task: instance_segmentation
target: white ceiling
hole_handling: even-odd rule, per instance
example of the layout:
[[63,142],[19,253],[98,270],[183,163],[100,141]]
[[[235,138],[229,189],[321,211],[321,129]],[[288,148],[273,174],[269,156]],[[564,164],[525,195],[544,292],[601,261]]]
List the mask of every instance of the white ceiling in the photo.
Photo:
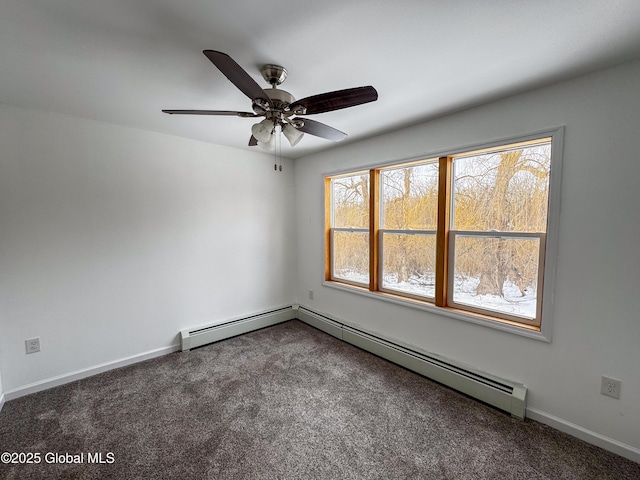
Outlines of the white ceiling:
[[[331,0],[313,1],[269,0],[0,0],[0,103],[67,114],[247,149],[252,119],[228,117],[172,116],[161,113],[161,109],[210,109],[251,111],[250,100],[236,89],[202,53],[204,49],[220,50],[235,59],[260,84],[266,87],[258,68],[268,62],[287,67],[290,76],[281,87],[298,98],[351,87],[373,85],[380,95],[377,102],[309,117],[348,133],[349,142],[545,84],[640,57],[640,0]],[[296,158],[336,145],[331,142],[308,135],[293,149],[283,144],[283,155]]]

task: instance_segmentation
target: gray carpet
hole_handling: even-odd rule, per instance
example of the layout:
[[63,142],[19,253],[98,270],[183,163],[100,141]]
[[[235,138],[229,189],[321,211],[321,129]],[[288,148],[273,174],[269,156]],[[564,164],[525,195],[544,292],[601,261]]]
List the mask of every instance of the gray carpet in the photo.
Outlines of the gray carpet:
[[[522,422],[338,340],[295,320],[279,325],[187,352],[172,354],[7,402],[0,416],[0,452],[28,452],[41,454],[39,465],[0,464],[1,479],[84,479],[103,478],[126,479],[541,479],[640,479],[640,465],[529,420]],[[81,464],[55,463],[54,453],[75,455]],[[102,453],[103,464],[88,463],[88,454]]]

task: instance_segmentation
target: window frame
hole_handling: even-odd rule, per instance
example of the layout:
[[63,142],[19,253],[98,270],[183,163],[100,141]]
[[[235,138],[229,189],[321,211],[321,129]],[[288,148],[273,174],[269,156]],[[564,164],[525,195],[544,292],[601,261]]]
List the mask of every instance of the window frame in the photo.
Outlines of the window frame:
[[[325,210],[329,216],[326,220],[326,224],[327,236],[326,240],[328,247],[325,263],[325,276],[327,280],[347,284],[359,288],[366,288],[370,285],[372,272],[369,268],[369,283],[360,282],[336,276],[334,270],[335,261],[334,250],[334,240],[336,232],[359,233],[365,233],[369,235],[369,243],[371,243],[371,229],[370,220],[368,228],[350,227],[335,227],[335,205],[333,201],[334,196],[333,179],[370,175],[370,171],[361,169],[351,172],[325,177]],[[371,205],[369,205],[369,219],[371,219]],[[368,255],[371,256],[371,248]],[[371,194],[369,194],[369,201],[371,198]],[[369,178],[369,183],[371,182],[371,178]]]
[[[336,232],[355,233],[362,233],[370,235],[370,230],[364,228],[342,227],[331,227],[330,232],[330,275],[332,281],[341,282],[360,287],[368,287],[370,280],[366,282],[360,282],[337,276],[334,270],[335,261],[334,252],[335,234]],[[369,271],[369,277],[372,275]]]
[[380,285],[378,291],[407,297],[432,303],[435,299],[435,292],[433,297],[404,291],[403,290],[384,287],[383,281],[384,269],[384,233],[400,235],[417,235],[437,237],[437,231],[436,230],[386,229],[381,228],[377,231],[379,236],[378,241],[379,246],[378,251],[378,271],[379,278],[378,280]]
[[422,295],[392,288],[384,287],[384,234],[413,235],[433,236],[436,240],[436,249],[433,250],[437,260],[437,225],[435,229],[412,229],[408,228],[402,229],[384,228],[384,188],[383,175],[385,171],[399,170],[407,168],[417,167],[427,164],[436,164],[438,167],[438,158],[430,158],[417,161],[389,165],[385,167],[380,167],[375,169],[377,176],[375,190],[370,188],[370,191],[375,193],[379,199],[377,213],[378,219],[381,226],[377,229],[378,237],[378,246],[376,253],[378,257],[378,282],[379,286],[378,291],[410,298],[431,303],[435,302],[435,291],[433,296]]
[[[516,240],[521,239],[538,239],[540,243],[538,253],[538,272],[542,271],[543,274],[537,276],[537,292],[543,292],[544,268],[544,264],[546,245],[546,233],[534,232],[495,232],[479,231],[457,230],[450,230],[449,235],[448,283],[447,287],[448,291],[453,292],[455,261],[455,238],[459,236],[481,238],[498,238],[503,239],[507,238]],[[539,327],[541,322],[541,318],[535,318],[530,320],[526,317],[501,312],[499,317],[492,314],[497,311],[489,309],[454,301],[453,295],[447,297],[448,306],[506,320],[533,326]],[[542,303],[543,295],[539,293],[536,297],[536,312],[542,312]]]
[[[355,287],[341,280],[332,279],[328,270],[330,258],[330,223],[329,212],[331,201],[325,187],[325,252],[326,256],[324,285],[382,300],[528,337],[539,340],[550,341],[553,321],[553,295],[555,288],[555,268],[557,252],[564,125],[518,136],[453,148],[449,148],[408,159],[390,161],[352,170],[324,174],[325,182],[329,182],[332,178],[369,171],[370,179],[369,237],[370,249],[369,285],[359,284]],[[495,315],[493,311],[453,302],[447,293],[453,291],[454,245],[455,237],[460,235],[487,236],[485,231],[454,231],[451,221],[452,162],[455,157],[465,157],[501,150],[521,148],[541,143],[547,138],[551,149],[546,233],[534,232],[500,232],[500,236],[519,238],[540,238],[538,272],[537,309],[539,322],[527,322],[525,318],[506,314]],[[382,236],[385,229],[379,228],[380,213],[380,171],[385,169],[400,168],[405,165],[433,162],[436,158],[439,163],[438,210],[435,299],[403,292],[395,289],[382,288]]]

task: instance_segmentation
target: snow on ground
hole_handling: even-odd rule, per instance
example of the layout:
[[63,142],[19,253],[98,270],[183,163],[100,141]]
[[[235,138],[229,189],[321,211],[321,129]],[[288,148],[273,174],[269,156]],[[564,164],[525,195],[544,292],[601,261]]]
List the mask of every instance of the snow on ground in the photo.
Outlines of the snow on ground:
[[530,287],[525,289],[524,296],[522,296],[517,286],[508,280],[503,284],[504,298],[497,295],[479,295],[475,293],[480,279],[470,277],[455,277],[454,284],[453,301],[460,304],[468,305],[487,309],[504,313],[532,319],[536,317],[536,290]]
[[[530,287],[526,289],[523,297],[516,285],[508,280],[503,285],[504,297],[496,295],[477,295],[476,290],[479,282],[479,278],[458,276],[454,280],[453,301],[458,304],[471,306],[531,319],[536,317],[536,290]],[[383,277],[382,288],[425,297],[433,299],[435,295],[435,282],[433,276],[412,276],[407,282],[397,282],[397,274],[388,274]],[[370,281],[367,275],[359,274],[355,272],[343,272],[339,277],[351,281],[366,284]]]

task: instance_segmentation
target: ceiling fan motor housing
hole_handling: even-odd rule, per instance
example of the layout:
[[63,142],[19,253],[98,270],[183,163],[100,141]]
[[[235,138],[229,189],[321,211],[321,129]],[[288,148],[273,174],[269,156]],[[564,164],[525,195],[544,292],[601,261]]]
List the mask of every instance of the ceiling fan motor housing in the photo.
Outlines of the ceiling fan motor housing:
[[289,111],[289,105],[295,101],[295,97],[288,92],[278,89],[273,88],[269,89],[264,89],[264,91],[271,101],[271,106],[265,106],[254,100],[252,107],[254,112],[259,115],[263,115],[267,112],[274,114],[276,114],[271,116],[289,116],[293,114],[293,112]]

